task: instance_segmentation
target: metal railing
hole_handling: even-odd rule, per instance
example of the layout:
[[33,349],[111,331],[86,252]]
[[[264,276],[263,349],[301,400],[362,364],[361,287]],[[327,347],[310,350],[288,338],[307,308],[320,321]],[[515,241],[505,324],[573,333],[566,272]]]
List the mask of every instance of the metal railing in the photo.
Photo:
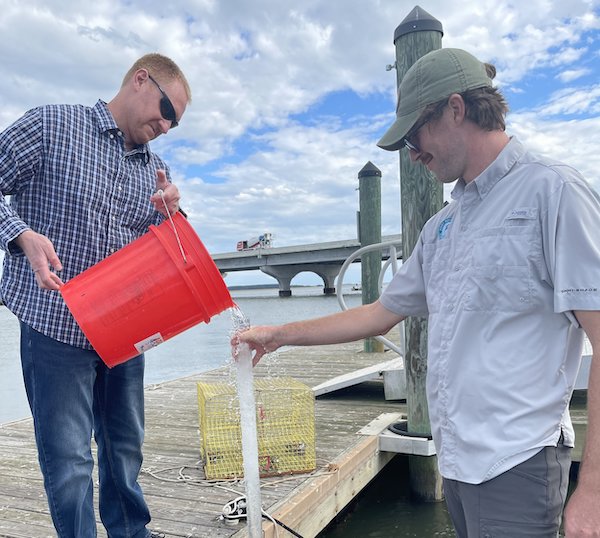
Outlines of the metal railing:
[[[398,257],[397,246],[401,246],[403,240],[399,239],[397,240],[368,245],[357,250],[347,258],[339,272],[336,288],[336,292],[338,301],[342,310],[349,310],[343,296],[343,280],[347,269],[354,260],[371,251],[389,249],[389,258],[383,263],[378,280],[378,287],[379,295],[381,295],[385,274],[391,265],[393,276],[398,268]],[[400,347],[391,341],[383,336],[375,336],[374,338],[379,341],[402,357],[404,357],[404,321],[398,325],[400,333]]]

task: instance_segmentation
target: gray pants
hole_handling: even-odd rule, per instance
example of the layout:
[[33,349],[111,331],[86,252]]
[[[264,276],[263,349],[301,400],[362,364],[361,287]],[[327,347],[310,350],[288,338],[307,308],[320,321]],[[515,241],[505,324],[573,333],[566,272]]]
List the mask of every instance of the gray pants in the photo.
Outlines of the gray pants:
[[443,481],[445,498],[458,538],[556,538],[560,527],[562,512],[567,494],[571,454],[571,449],[560,444],[558,447],[546,447],[534,456],[510,470],[488,481],[478,484],[471,484],[447,479]]

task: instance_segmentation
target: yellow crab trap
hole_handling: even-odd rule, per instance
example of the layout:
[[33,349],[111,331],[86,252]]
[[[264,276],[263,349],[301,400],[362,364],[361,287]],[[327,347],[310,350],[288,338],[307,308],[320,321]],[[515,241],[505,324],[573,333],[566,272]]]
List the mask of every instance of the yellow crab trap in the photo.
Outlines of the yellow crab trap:
[[[313,471],[316,467],[315,440],[314,395],[309,387],[291,378],[270,378],[266,379],[255,379],[254,384],[256,406],[257,430],[260,476],[266,476]],[[239,403],[235,386],[227,383],[213,383],[197,382],[198,393],[202,459],[204,463],[206,479],[223,479],[243,476],[243,462]]]

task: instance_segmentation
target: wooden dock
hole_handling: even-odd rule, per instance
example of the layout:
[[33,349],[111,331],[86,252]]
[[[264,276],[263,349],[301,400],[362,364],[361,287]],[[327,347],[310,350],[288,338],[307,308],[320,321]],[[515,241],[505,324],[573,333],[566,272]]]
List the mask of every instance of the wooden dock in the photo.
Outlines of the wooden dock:
[[[224,381],[231,375],[230,369],[226,367],[214,371],[146,387],[146,439],[144,447],[145,461],[140,481],[152,514],[151,529],[165,533],[166,537],[211,538],[225,537],[240,538],[246,535],[244,521],[236,525],[219,519],[225,504],[244,492],[243,485],[235,481],[219,482],[205,480],[200,457],[197,381]],[[261,479],[262,507],[271,515],[305,538],[316,536],[392,458],[394,454],[378,450],[377,435],[359,435],[358,431],[385,412],[391,420],[405,411],[404,403],[385,401],[382,382],[372,381],[321,396],[315,401],[317,469],[314,473]],[[48,510],[38,465],[31,418],[0,426],[0,536],[15,538],[43,538],[55,536]],[[290,349],[265,359],[255,368],[255,376],[290,376],[313,388],[333,377],[394,358],[392,353],[362,353],[362,343]],[[264,537],[283,538],[293,536],[283,528],[265,519],[263,525]],[[98,518],[98,536],[107,536]]]

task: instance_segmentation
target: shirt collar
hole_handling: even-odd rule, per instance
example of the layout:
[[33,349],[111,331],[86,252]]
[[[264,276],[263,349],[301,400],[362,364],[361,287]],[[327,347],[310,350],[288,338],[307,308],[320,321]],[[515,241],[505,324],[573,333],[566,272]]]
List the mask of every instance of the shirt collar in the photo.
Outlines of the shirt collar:
[[[109,133],[114,134],[120,131],[108,107],[107,103],[100,99],[99,99],[93,108],[97,120],[98,128],[101,133]],[[150,161],[150,152],[148,144],[142,144],[127,153],[130,155],[139,154],[143,158],[145,165]]]
[[[502,150],[493,162],[477,177],[472,182],[481,199],[484,199],[493,188],[512,168],[521,158],[525,152],[525,148],[516,137],[511,137],[508,143]],[[451,193],[452,199],[457,199],[463,196],[467,183],[460,177]]]

